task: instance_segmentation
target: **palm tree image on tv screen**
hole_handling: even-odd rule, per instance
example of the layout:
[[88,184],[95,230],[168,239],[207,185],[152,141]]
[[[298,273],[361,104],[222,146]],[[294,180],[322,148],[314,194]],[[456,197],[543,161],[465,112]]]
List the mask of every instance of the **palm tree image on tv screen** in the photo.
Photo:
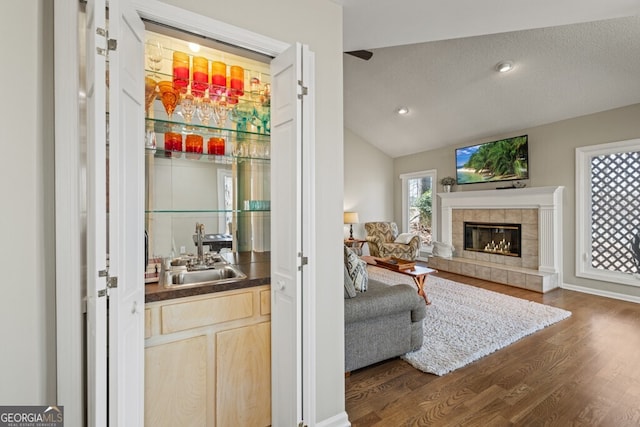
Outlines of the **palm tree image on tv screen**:
[[528,179],[528,135],[521,136],[480,144],[473,146],[456,149],[456,164],[457,184],[464,184]]

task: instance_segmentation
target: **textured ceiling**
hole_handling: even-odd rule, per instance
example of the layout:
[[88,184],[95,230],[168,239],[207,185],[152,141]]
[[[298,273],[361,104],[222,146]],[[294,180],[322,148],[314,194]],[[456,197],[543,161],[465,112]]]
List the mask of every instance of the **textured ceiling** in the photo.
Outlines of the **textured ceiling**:
[[[348,55],[344,55],[344,126],[393,158],[449,145],[461,144],[508,133],[547,123],[633,104],[640,103],[640,16],[631,16],[598,21],[428,42],[372,49],[374,53],[372,60],[364,61]],[[502,60],[513,60],[516,66],[512,72],[501,74],[494,71],[495,64]],[[400,104],[408,106],[412,112],[406,116],[397,116],[394,112]],[[348,12],[345,8],[345,48],[347,44]],[[369,48],[366,44],[352,44],[350,49]],[[360,0],[345,0],[344,3],[359,3]]]
[[536,28],[540,28],[630,16],[640,14],[640,0],[481,0],[449,0],[445,1],[429,0],[333,0],[343,6],[344,25],[343,34],[345,51],[376,48],[490,34]]

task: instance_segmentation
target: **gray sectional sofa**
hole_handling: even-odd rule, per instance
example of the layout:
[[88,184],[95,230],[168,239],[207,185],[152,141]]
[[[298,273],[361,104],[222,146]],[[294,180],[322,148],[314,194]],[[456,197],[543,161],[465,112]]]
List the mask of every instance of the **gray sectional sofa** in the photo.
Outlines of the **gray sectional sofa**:
[[344,306],[345,332],[345,371],[349,372],[420,348],[423,341],[423,329],[422,322],[426,314],[426,306],[424,301],[410,285],[400,284],[391,286],[375,280],[369,279],[367,292],[358,292],[355,297],[350,298],[345,295]]

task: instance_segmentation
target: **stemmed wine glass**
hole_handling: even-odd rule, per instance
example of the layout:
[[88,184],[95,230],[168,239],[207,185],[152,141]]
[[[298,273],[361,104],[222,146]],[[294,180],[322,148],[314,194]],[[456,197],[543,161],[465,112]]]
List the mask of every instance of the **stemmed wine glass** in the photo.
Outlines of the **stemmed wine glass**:
[[187,93],[182,96],[180,102],[181,109],[180,114],[183,116],[186,123],[191,123],[193,115],[196,109],[196,102],[194,97],[191,93]]
[[236,122],[236,130],[244,132],[248,131],[248,125],[252,120],[254,113],[255,109],[252,103],[243,101],[236,104],[231,110],[231,120]]
[[157,95],[157,81],[150,77],[145,77],[145,111],[148,117],[150,114],[150,108]]
[[156,39],[150,39],[147,43],[147,57],[149,61],[149,67],[154,73],[154,78],[159,79],[158,72],[161,68],[161,63],[163,56],[163,49],[162,45],[160,41]]
[[214,111],[214,115],[217,127],[224,128],[227,120],[228,114],[228,105],[226,100],[223,95],[220,100],[215,104]]
[[206,126],[208,125],[210,120],[213,113],[213,106],[210,98],[206,97],[202,97],[197,103],[196,112],[199,119],[202,124]]
[[179,97],[179,91],[175,89],[172,81],[165,80],[158,83],[158,87],[160,92],[161,100],[167,114],[169,120],[172,120],[172,115],[178,103]]

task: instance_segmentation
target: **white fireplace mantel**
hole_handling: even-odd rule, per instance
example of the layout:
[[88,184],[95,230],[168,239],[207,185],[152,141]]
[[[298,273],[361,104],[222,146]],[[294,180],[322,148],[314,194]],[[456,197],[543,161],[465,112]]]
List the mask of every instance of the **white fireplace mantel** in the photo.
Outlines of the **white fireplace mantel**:
[[562,283],[562,201],[564,187],[560,186],[555,187],[537,187],[529,188],[439,193],[441,210],[441,235],[444,242],[452,244],[452,209],[519,209],[534,208],[538,209],[539,271],[558,274],[558,282]]

